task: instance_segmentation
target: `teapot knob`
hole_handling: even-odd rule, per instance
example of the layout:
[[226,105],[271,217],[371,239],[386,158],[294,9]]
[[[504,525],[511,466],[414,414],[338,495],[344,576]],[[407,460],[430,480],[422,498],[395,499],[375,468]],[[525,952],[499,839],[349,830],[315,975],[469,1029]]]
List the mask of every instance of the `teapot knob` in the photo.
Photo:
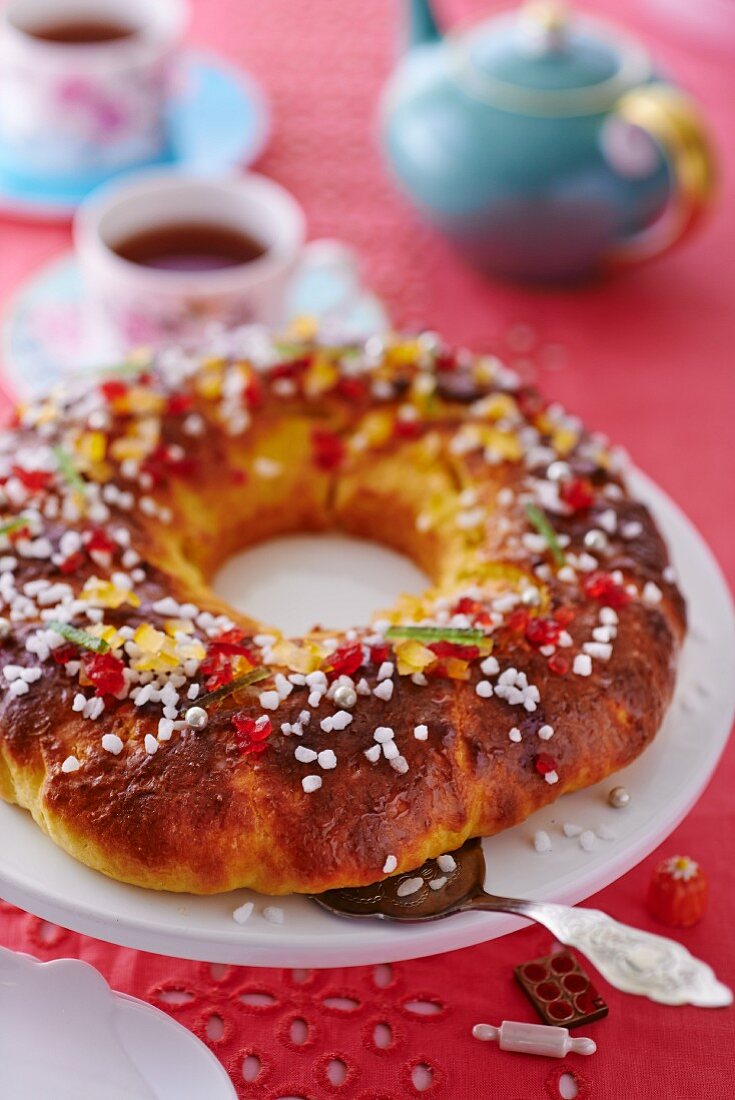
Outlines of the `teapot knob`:
[[519,23],[523,46],[526,52],[535,56],[563,50],[566,44],[570,17],[569,8],[560,0],[528,0],[521,9],[519,15]]

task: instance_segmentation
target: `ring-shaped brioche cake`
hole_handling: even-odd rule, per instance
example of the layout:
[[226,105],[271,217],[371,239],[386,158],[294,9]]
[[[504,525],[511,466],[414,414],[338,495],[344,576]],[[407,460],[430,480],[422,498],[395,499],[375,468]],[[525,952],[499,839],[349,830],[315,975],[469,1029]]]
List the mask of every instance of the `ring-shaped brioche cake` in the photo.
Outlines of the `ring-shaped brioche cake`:
[[[495,359],[449,349],[434,335],[377,337],[360,346],[321,346],[312,335],[280,343],[255,327],[231,335],[207,356],[177,349],[21,408],[0,440],[0,662],[0,795],[26,808],[54,841],[79,860],[117,879],[155,889],[209,893],[247,886],[266,893],[310,892],[368,883],[460,846],[468,837],[506,830],[563,793],[593,784],[632,761],[656,734],[671,695],[686,615],[664,543],[646,507],[628,495],[617,453]],[[431,578],[431,589],[346,632],[318,629],[298,639],[237,613],[214,595],[207,582],[231,553],[277,534],[332,529],[375,540],[411,557]]]

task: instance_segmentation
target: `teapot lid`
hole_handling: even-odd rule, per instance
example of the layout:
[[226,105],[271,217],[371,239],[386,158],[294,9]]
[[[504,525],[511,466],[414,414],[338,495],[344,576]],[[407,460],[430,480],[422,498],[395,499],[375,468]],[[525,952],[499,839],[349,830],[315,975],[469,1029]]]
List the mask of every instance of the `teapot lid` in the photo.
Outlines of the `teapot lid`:
[[496,16],[452,37],[459,77],[470,93],[506,110],[549,116],[585,114],[605,110],[620,94],[650,77],[650,65],[646,52],[639,43],[599,20],[571,14],[563,5],[552,0],[533,0],[519,9]]

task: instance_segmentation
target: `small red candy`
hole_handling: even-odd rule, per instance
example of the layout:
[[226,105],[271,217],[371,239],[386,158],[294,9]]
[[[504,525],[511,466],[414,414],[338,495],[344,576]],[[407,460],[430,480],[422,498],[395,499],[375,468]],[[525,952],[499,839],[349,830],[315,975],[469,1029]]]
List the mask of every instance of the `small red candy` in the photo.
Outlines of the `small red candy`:
[[193,399],[191,395],[186,393],[180,392],[171,395],[168,400],[167,407],[167,411],[169,415],[177,416],[182,415],[190,411],[193,406]]
[[345,455],[345,445],[342,439],[334,433],[322,430],[314,430],[311,435],[314,461],[318,468],[329,473],[339,467]]
[[348,400],[355,402],[359,402],[366,399],[369,391],[365,383],[362,379],[349,377],[341,377],[338,382],[336,389],[339,394]]
[[232,721],[236,731],[235,738],[236,744],[241,754],[259,754],[266,748],[266,742],[272,731],[272,721],[267,715],[262,715],[256,720],[244,712],[240,713],[233,715]]
[[540,618],[530,618],[525,629],[525,636],[527,641],[532,645],[538,647],[549,645],[555,645],[558,641],[561,631],[561,627],[555,619]]
[[384,662],[388,660],[391,652],[390,647],[385,643],[372,645],[370,648],[370,659],[372,664],[379,666]]
[[457,367],[457,362],[454,352],[444,351],[437,354],[435,358],[435,370],[438,372],[453,372]]
[[200,667],[201,674],[206,677],[205,688],[207,692],[216,690],[228,683],[233,679],[230,656],[215,648],[210,645],[205,658]]
[[548,666],[551,671],[558,675],[563,675],[567,674],[570,668],[570,662],[567,657],[560,653],[555,653],[548,659]]
[[101,556],[104,560],[112,557],[116,547],[115,543],[102,528],[97,527],[90,530],[84,537],[85,547],[92,558]]
[[363,664],[363,649],[361,643],[351,643],[338,648],[324,662],[323,670],[330,680],[342,675],[352,676]]
[[59,563],[59,570],[64,574],[71,574],[76,572],[84,563],[85,559],[81,551],[76,551]]
[[43,491],[47,488],[51,481],[53,476],[51,472],[42,470],[27,470],[20,466],[14,465],[11,469],[12,474],[19,479],[26,489],[32,493],[38,493]]
[[245,656],[254,664],[256,663],[253,649],[243,630],[234,627],[212,639],[208,646],[208,656],[223,655],[233,655]]
[[478,601],[468,597],[462,597],[457,601],[452,610],[453,614],[475,615],[482,610],[482,606]]
[[256,374],[251,372],[244,389],[244,399],[247,406],[250,410],[255,410],[261,406],[263,398],[263,391],[262,384],[259,378]]
[[546,753],[539,753],[534,758],[534,766],[539,775],[545,776],[557,771],[558,767],[557,763],[553,757]]
[[54,662],[59,665],[63,665],[79,656],[77,647],[71,643],[67,643],[56,648],[51,651],[51,655]]
[[422,431],[421,421],[418,419],[405,419],[397,416],[394,425],[394,432],[397,437],[405,439],[416,439],[421,435]]
[[114,379],[110,379],[100,384],[100,390],[105,400],[109,403],[124,397],[128,391],[128,387],[124,382]]
[[595,499],[592,485],[587,478],[575,478],[562,484],[559,493],[561,499],[573,512],[586,511],[591,507]]
[[631,602],[631,596],[622,585],[618,584],[610,574],[597,572],[588,576],[584,583],[585,594],[597,600],[603,605],[618,609],[625,607]]
[[654,870],[649,884],[646,901],[648,910],[656,919],[669,926],[685,928],[693,926],[701,920],[707,908],[709,887],[707,878],[698,863],[686,856],[674,856],[660,862]]
[[521,607],[512,612],[507,621],[507,627],[512,633],[521,634],[525,634],[526,628],[530,618],[529,612]]
[[97,695],[116,695],[125,688],[124,667],[123,661],[107,653],[105,654],[94,654],[84,658],[84,669],[89,680],[94,684]]
[[427,647],[439,658],[453,658],[467,661],[476,659],[479,655],[479,647],[472,645],[467,645],[445,641],[440,641],[429,643]]
[[270,375],[272,379],[294,379],[305,372],[311,364],[313,358],[309,355],[306,355],[288,360],[273,366],[270,371]]

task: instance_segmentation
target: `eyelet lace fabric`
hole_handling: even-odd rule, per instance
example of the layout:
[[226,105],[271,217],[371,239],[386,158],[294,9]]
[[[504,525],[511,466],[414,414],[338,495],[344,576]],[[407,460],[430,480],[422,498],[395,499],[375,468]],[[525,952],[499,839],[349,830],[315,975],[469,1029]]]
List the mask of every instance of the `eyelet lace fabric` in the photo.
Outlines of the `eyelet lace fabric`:
[[[564,1098],[557,1083],[565,1074],[578,1072],[571,1057],[549,1075],[549,1061],[523,1058],[525,1072],[515,1074],[514,1057],[477,1042],[471,1035],[472,1024],[489,1016],[529,1018],[529,1009],[512,979],[512,965],[503,941],[433,959],[329,970],[299,969],[266,969],[191,962],[117,948],[64,929],[0,902],[1,941],[11,948],[27,951],[43,961],[64,957],[78,957],[97,966],[115,990],[143,998],[193,1031],[225,1065],[242,1100],[405,1100],[412,1097],[445,1099],[477,1096],[477,1078],[498,1084],[508,1070],[513,1078],[529,1081],[530,1089],[517,1097]],[[513,937],[513,959],[536,956],[549,948],[548,934],[534,930]],[[586,1068],[579,1100],[595,1100]]]

